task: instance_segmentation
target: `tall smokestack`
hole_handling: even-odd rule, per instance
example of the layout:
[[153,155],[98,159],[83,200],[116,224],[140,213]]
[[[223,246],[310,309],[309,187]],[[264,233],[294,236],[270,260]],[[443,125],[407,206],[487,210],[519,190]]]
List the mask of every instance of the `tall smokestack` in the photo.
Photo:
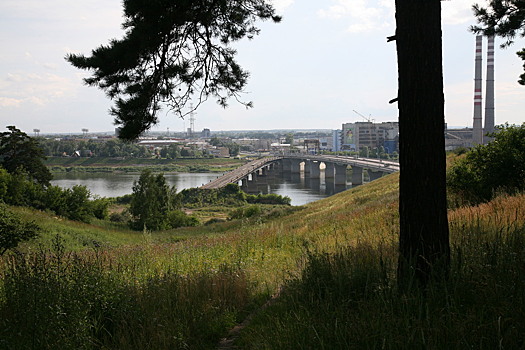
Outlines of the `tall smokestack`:
[[481,144],[483,141],[482,118],[482,36],[476,36],[476,42],[475,65],[475,78],[474,101],[473,130],[473,145]]
[[[486,92],[485,105],[485,115],[484,134],[490,133],[494,132],[495,117],[494,94],[494,36],[490,36],[488,39],[487,62]],[[487,143],[492,139],[485,136],[483,142]]]

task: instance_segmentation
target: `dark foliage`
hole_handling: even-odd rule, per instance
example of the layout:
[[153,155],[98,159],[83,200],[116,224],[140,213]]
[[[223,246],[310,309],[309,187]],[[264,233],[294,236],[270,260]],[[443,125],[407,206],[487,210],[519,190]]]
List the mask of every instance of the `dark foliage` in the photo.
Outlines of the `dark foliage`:
[[247,203],[256,204],[267,204],[290,205],[291,201],[290,197],[273,194],[264,194],[252,195],[244,193],[238,185],[233,183],[219,189],[211,189],[191,188],[183,190],[179,193],[181,203],[186,206],[200,207],[210,205],[234,205],[232,206],[242,205]]
[[[119,137],[123,139],[135,139],[142,133],[158,122],[157,113],[164,104],[180,116],[188,114],[211,96],[216,98],[219,105],[226,106],[228,97],[238,98],[246,84],[248,75],[235,60],[236,51],[228,45],[245,37],[251,38],[260,32],[254,23],[258,19],[279,21],[272,6],[264,0],[180,0],[176,1],[156,0],[152,1],[136,0],[123,0],[125,37],[94,49],[90,56],[70,54],[65,58],[76,67],[93,71],[92,76],[84,80],[86,84],[101,88],[115,103],[110,113],[115,116],[115,123],[121,126]],[[189,106],[190,101],[198,103],[195,107]]]
[[4,254],[7,250],[16,248],[20,242],[22,242],[37,237],[40,230],[40,227],[33,221],[26,222],[16,215],[8,210],[4,204],[0,204],[0,256]]
[[456,163],[449,171],[447,175],[448,186],[450,191],[457,196],[460,203],[473,204],[489,201],[495,194],[503,192],[512,193],[525,190],[525,123],[520,126],[514,126],[506,125],[497,127],[497,132],[490,135],[495,139],[487,145],[479,145],[467,153],[465,157]]
[[43,150],[39,147],[38,142],[14,126],[9,126],[6,128],[10,131],[0,133],[0,165],[11,174],[22,171],[26,173],[32,180],[42,185],[47,186],[52,178],[51,174],[43,162],[45,158]]

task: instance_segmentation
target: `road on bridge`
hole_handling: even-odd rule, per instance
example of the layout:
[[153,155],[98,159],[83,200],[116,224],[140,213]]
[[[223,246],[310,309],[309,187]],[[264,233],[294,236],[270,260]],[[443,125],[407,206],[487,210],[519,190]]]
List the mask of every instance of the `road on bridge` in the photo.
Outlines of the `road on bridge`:
[[200,187],[203,189],[211,189],[223,187],[230,183],[236,183],[250,174],[268,164],[281,159],[298,159],[308,161],[328,162],[338,164],[354,166],[370,169],[374,171],[380,171],[386,173],[391,173],[399,171],[399,163],[391,161],[376,159],[352,157],[327,155],[320,155],[295,154],[291,155],[287,155],[268,157],[258,159],[245,164]]

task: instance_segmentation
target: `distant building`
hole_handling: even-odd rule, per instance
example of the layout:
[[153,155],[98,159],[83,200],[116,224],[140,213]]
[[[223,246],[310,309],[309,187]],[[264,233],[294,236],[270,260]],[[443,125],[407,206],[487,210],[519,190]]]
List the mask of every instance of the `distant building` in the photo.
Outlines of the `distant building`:
[[354,123],[346,123],[342,125],[341,138],[341,150],[346,150],[357,151],[363,148],[367,147],[371,149],[380,147],[384,147],[387,152],[391,153],[398,150],[398,146],[399,122],[384,122],[380,123],[366,122],[356,122]]
[[248,149],[252,151],[266,151],[270,150],[271,141],[267,139],[253,139],[243,138],[241,139],[233,139],[232,142],[236,144],[237,144],[245,149]]
[[211,138],[211,133],[210,129],[206,128],[202,130],[201,134],[201,138]]
[[453,150],[459,148],[468,148],[473,146],[473,128],[449,129],[447,128],[445,131],[445,150]]
[[215,148],[210,148],[207,150],[208,154],[212,155],[216,157],[222,158],[226,158],[230,157],[229,149],[226,147],[217,147]]
[[339,152],[341,149],[341,143],[342,137],[341,139],[342,130],[338,130],[340,129],[336,130],[333,130],[332,133],[332,147],[331,151],[334,152]]

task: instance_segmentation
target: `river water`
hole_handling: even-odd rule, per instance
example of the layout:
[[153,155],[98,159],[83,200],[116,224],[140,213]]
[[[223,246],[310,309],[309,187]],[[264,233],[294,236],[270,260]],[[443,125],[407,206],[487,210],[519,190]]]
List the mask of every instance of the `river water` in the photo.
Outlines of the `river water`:
[[[291,197],[291,205],[301,205],[321,199],[342,191],[350,187],[349,185],[345,186],[336,186],[332,183],[325,181],[323,172],[321,172],[321,179],[309,179],[301,175],[287,176],[281,175],[271,176],[258,182],[256,186],[252,185],[247,191],[249,193],[273,193],[284,196]],[[83,185],[87,187],[93,195],[97,195],[103,197],[115,197],[132,193],[133,182],[139,179],[140,174],[87,173],[56,173],[51,183],[64,188],[70,188],[76,185]],[[174,186],[180,191],[187,188],[198,187],[210,181],[215,179],[223,174],[205,173],[177,173],[175,174],[164,174],[170,186]]]

